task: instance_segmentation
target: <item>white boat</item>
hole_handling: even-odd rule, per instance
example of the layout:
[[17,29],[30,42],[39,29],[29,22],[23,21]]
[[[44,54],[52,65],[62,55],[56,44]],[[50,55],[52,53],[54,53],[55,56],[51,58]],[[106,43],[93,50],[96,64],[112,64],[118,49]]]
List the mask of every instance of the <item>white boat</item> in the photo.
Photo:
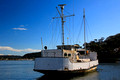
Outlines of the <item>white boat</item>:
[[[62,38],[63,40],[62,45],[58,45],[57,48],[58,49],[49,49],[48,51],[46,47],[46,49],[41,51],[41,56],[40,58],[36,58],[35,61],[34,67],[34,71],[40,72],[46,74],[70,74],[83,73],[92,71],[96,70],[98,63],[97,54],[96,52],[92,52],[88,50],[86,50],[86,46],[85,44],[85,49],[81,49],[80,50],[79,45],[75,44],[77,45],[64,45],[64,20],[63,22],[65,15],[64,17],[63,13],[64,5],[66,4],[59,5],[61,8],[61,13],[62,13],[60,17],[62,22]],[[85,15],[85,13],[83,17],[84,19]]]

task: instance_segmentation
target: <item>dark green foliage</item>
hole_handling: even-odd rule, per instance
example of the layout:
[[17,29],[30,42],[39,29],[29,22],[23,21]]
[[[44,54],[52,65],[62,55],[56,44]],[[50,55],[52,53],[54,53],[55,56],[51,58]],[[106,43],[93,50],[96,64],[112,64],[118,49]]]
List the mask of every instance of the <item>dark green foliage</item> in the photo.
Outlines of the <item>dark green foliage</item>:
[[32,53],[29,53],[24,55],[22,58],[35,59],[33,58],[41,57],[41,52],[36,52]]
[[102,37],[103,38],[96,40],[98,39],[94,39],[94,41],[90,41],[92,42],[86,44],[88,50],[89,49],[92,51],[96,51],[98,54],[98,58],[120,58],[120,32],[119,34],[115,34],[117,35],[107,37],[104,41],[104,38]]
[[38,57],[41,57],[41,52],[35,52],[33,53],[28,53],[23,56],[11,55],[0,55],[0,60],[21,60],[34,59]]
[[21,59],[21,56],[15,55],[0,55],[0,60],[16,60]]

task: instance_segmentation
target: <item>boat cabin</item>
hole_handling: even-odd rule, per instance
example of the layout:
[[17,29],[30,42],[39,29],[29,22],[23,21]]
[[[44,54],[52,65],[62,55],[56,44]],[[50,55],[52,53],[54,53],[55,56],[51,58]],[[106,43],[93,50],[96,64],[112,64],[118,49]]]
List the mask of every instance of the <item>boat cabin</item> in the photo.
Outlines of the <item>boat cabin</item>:
[[[87,52],[85,49],[79,49],[79,46],[77,45],[64,45],[64,47],[62,46],[57,46],[57,49],[51,49],[49,50],[45,49],[47,50],[42,50],[41,54],[42,52],[42,57],[51,57],[49,58],[54,57],[52,58],[58,57],[62,57],[69,58],[71,62],[76,62],[79,61],[77,62],[81,61],[79,62],[86,61],[90,61],[90,57],[91,59],[92,60],[97,59],[96,55],[97,57],[96,53],[92,52],[92,55],[90,54],[91,52],[87,50]],[[85,50],[86,51],[86,55],[85,52]]]
[[57,48],[58,49],[71,50],[75,50],[81,47],[77,44],[73,45],[58,45]]
[[47,50],[48,49],[42,50],[42,57],[69,57],[73,55],[71,54],[76,54],[78,52],[76,51],[78,47],[77,45],[63,45],[65,46],[60,45],[56,47],[58,48],[57,49],[53,49]]

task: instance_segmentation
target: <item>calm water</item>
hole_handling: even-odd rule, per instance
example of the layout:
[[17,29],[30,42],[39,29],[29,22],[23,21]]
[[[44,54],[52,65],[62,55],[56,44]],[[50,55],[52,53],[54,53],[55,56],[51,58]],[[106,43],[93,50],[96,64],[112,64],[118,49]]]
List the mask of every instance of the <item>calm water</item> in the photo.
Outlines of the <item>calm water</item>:
[[67,78],[60,76],[56,78],[55,76],[45,76],[41,73],[35,72],[33,71],[34,65],[34,61],[0,61],[0,80],[59,80],[57,79],[62,80],[120,80],[120,63],[107,63],[101,64],[98,66],[98,70],[96,72],[88,73],[88,74],[75,77],[71,77]]

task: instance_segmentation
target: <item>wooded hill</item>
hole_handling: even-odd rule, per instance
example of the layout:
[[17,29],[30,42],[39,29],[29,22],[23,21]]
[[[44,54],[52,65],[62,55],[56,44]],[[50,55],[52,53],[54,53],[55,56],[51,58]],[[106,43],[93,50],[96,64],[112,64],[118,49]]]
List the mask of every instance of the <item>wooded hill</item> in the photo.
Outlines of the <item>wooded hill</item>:
[[16,55],[0,55],[0,60],[23,60],[34,59],[38,57],[41,57],[41,52],[34,52],[32,53],[28,53],[22,56]]
[[94,39],[94,41],[90,41],[92,42],[86,44],[87,48],[88,49],[92,51],[96,51],[98,54],[98,59],[102,59],[105,58],[103,59],[108,58],[120,58],[120,33],[112,36],[107,37],[104,41],[104,37],[103,37],[100,39]]

